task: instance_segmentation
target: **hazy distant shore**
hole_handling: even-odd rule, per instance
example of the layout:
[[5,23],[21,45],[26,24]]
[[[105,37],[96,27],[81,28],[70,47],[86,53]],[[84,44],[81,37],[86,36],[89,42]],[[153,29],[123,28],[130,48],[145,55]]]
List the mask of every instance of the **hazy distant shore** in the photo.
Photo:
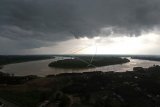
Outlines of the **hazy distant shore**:
[[154,61],[160,61],[160,56],[133,56],[130,58],[135,59],[147,60]]
[[0,67],[4,66],[2,65],[17,63],[25,62],[32,61],[41,60],[55,58],[53,55],[0,55]]

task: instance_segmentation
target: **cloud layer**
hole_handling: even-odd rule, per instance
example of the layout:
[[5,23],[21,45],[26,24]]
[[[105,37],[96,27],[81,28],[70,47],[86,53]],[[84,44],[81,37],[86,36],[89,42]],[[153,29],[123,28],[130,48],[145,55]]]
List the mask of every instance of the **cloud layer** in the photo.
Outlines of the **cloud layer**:
[[123,34],[131,36],[134,35],[139,35],[143,32],[148,32],[152,31],[155,27],[159,29],[160,21],[160,0],[0,0],[0,37],[6,38],[17,41],[30,41],[28,44],[36,44],[31,41],[42,41],[41,43],[37,42],[40,47],[46,44],[46,42],[52,42],[63,41],[75,37],[77,38],[86,36],[87,37],[91,37],[99,35],[102,33],[106,36],[113,34]]

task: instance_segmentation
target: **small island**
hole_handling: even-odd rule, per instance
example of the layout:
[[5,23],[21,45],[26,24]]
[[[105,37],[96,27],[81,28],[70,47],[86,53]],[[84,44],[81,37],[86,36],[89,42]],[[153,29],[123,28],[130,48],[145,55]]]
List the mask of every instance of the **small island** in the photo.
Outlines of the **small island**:
[[110,65],[121,64],[125,63],[130,62],[130,60],[126,58],[117,57],[101,56],[95,56],[94,58],[91,56],[77,56],[79,57],[75,57],[68,59],[64,59],[52,62],[49,65],[49,67],[65,68],[86,68],[97,67]]

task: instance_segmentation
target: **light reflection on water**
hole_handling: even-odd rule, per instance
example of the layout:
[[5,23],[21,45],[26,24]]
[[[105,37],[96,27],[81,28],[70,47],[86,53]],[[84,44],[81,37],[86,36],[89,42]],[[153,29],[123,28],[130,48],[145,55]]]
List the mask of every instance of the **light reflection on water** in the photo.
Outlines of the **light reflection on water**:
[[53,61],[60,59],[58,57],[57,59],[53,59],[37,61],[26,62],[22,63],[12,64],[6,65],[2,70],[3,72],[12,73],[19,76],[30,75],[34,75],[43,76],[51,74],[68,73],[76,72],[80,72],[97,71],[105,71],[103,72],[112,71],[121,72],[130,71],[134,68],[132,67],[136,67],[138,66],[146,68],[155,65],[160,65],[160,62],[156,61],[141,60],[135,59],[130,59],[130,61],[129,63],[114,65],[100,67],[87,69],[68,69],[52,68],[48,67],[48,64]]

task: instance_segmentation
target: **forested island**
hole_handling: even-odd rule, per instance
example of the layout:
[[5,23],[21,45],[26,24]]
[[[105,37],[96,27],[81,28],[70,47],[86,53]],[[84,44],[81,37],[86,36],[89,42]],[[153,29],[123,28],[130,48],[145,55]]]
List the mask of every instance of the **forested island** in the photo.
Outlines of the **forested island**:
[[[122,72],[104,72],[98,71],[79,73],[66,73],[55,75],[49,75],[45,77],[36,77],[24,81],[22,78],[21,80],[25,82],[20,83],[18,82],[13,84],[9,82],[7,84],[5,81],[0,83],[0,97],[12,102],[16,104],[20,107],[41,107],[40,105],[44,105],[43,107],[160,107],[160,84],[159,80],[160,76],[160,66],[156,65],[148,68],[136,67],[132,71]],[[1,78],[8,75],[2,74]]]
[[129,62],[129,59],[125,58],[117,57],[101,56],[94,56],[96,57],[88,56],[77,56],[79,57],[75,57],[68,59],[64,59],[52,62],[49,65],[49,67],[67,68],[85,68],[94,67],[105,66],[110,65],[121,64]]

